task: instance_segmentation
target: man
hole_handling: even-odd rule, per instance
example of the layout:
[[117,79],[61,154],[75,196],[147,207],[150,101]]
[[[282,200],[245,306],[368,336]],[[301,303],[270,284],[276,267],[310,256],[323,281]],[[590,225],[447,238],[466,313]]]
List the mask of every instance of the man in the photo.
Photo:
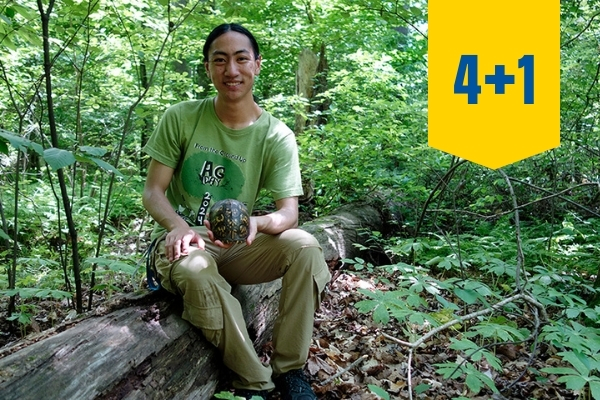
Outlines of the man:
[[[307,358],[312,335],[314,313],[320,302],[320,296],[330,278],[319,244],[310,234],[298,229],[298,198],[302,190],[295,137],[289,128],[254,103],[252,90],[255,77],[259,74],[262,60],[256,40],[248,30],[238,24],[222,24],[210,32],[203,49],[205,69],[217,91],[216,98],[183,102],[168,108],[144,150],[151,157],[142,203],[157,223],[153,232],[152,263],[163,287],[182,296],[184,303],[183,317],[199,328],[208,340],[220,350],[225,364],[239,376],[233,383],[237,394],[248,399],[254,396],[264,398],[277,386],[285,399],[306,400],[317,399],[302,370]],[[273,332],[274,351],[269,365],[262,365],[249,338],[239,303],[230,293],[230,284],[253,284],[271,281],[283,277],[279,309]],[[251,211],[259,191],[264,188],[272,192],[276,209],[273,213],[250,218],[249,235],[245,243],[231,245],[215,240],[206,217],[211,204],[228,197],[242,201]]]

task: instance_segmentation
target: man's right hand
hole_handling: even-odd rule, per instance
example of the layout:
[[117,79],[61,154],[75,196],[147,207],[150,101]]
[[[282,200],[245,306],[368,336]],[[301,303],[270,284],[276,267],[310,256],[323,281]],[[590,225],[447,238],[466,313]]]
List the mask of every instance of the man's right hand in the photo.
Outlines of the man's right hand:
[[182,226],[174,229],[168,233],[165,239],[165,249],[166,255],[170,262],[174,262],[183,256],[187,256],[189,254],[190,248],[194,243],[197,246],[193,246],[203,250],[205,249],[205,242],[197,232],[187,226]]

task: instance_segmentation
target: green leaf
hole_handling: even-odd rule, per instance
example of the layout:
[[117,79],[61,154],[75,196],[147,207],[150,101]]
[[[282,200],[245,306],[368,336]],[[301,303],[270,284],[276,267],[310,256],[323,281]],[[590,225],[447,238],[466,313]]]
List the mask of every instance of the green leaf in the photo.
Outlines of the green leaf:
[[61,299],[71,298],[72,294],[68,292],[59,290],[45,289],[41,289],[43,290],[39,290],[36,294],[36,297],[44,299],[48,298],[52,298],[60,300]]
[[8,289],[4,290],[0,290],[0,295],[7,296],[9,297],[14,296],[19,293],[19,289]]
[[600,399],[600,381],[598,381],[596,377],[593,377],[593,379],[589,381],[590,388],[593,400],[594,399]]
[[444,377],[444,379],[456,379],[460,377],[464,372],[464,367],[457,364],[448,362],[448,363],[433,364],[437,370],[436,372]]
[[87,155],[96,157],[100,157],[104,156],[107,152],[107,150],[103,148],[88,146],[82,146],[78,148],[80,149],[79,150]]
[[375,385],[369,384],[367,386],[372,393],[385,400],[390,400],[390,395],[383,389]]
[[24,152],[28,149],[34,150],[38,154],[43,156],[43,150],[42,146],[30,140],[21,137],[9,131],[0,128],[0,136],[10,143],[11,146],[16,149]]
[[465,302],[466,303],[470,305],[475,303],[478,300],[479,296],[477,292],[473,290],[466,290],[458,288],[457,287],[454,291],[455,295]]
[[117,261],[115,261],[108,265],[108,268],[113,271],[120,272],[129,273],[127,274],[132,274],[136,272],[136,268],[131,266],[130,265],[123,262]]
[[370,312],[376,308],[378,304],[376,301],[372,300],[361,300],[355,304],[355,306],[359,312],[363,313],[367,313]]
[[12,239],[8,236],[9,235],[5,233],[3,229],[0,228],[0,239],[6,240],[10,240]]
[[481,347],[479,346],[472,341],[467,339],[463,339],[459,340],[455,338],[451,338],[452,345],[451,343],[450,347],[451,349],[465,351],[475,350],[479,348]]
[[484,386],[483,382],[479,379],[479,377],[474,374],[467,374],[465,382],[470,391],[471,391],[476,394],[480,392],[480,391]]
[[587,381],[586,379],[580,376],[570,375],[565,375],[565,376],[558,377],[557,382],[565,383],[566,387],[570,390],[577,391],[581,390],[586,385]]
[[36,18],[36,12],[31,9],[27,7],[16,4],[11,5],[15,10],[17,12],[26,19],[29,20]]
[[44,150],[44,159],[50,166],[55,171],[75,163],[76,159],[72,152],[65,150],[52,147],[48,149]]
[[19,313],[18,316],[18,322],[24,325],[27,325],[31,323],[31,315],[30,315],[26,313]]
[[104,162],[105,161],[93,157],[90,159],[100,167],[107,171],[112,172],[119,177],[123,177],[123,174],[117,169],[108,163]]
[[582,351],[575,350],[571,351],[568,351],[557,353],[562,356],[564,360],[570,363],[578,372],[582,376],[589,376],[591,371],[590,364],[594,360],[581,352]]
[[382,305],[378,305],[373,312],[373,318],[374,322],[383,324],[385,325],[389,323],[390,317],[388,310]]
[[13,51],[17,51],[17,47],[12,40],[11,37],[6,35],[6,36],[3,37],[3,39],[2,43],[9,49]]
[[421,394],[425,392],[430,389],[430,385],[422,383],[421,383],[414,388],[416,394]]
[[6,155],[10,154],[8,152],[8,148],[7,141],[4,140],[0,140],[0,152]]

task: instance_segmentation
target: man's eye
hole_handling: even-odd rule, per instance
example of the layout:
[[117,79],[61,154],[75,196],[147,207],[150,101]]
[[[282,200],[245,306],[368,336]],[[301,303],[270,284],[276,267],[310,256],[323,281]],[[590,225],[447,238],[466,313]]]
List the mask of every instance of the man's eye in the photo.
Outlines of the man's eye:
[[223,58],[215,58],[217,59],[213,59],[213,63],[219,65],[221,65],[225,63],[225,59]]
[[247,57],[240,57],[239,59],[238,57],[238,62],[241,63],[246,63],[250,61],[251,60]]

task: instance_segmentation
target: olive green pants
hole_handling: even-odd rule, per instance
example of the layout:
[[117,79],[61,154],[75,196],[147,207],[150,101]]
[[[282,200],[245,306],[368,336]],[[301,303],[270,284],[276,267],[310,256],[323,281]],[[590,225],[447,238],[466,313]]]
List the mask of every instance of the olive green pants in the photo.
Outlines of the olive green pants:
[[[258,234],[250,247],[240,243],[228,249],[217,248],[208,238],[204,227],[197,227],[198,231],[206,242],[206,250],[194,249],[186,256],[172,263],[165,257],[164,237],[157,242],[153,255],[155,267],[162,285],[167,290],[183,297],[184,306],[183,317],[202,331],[206,338],[220,350],[225,365],[235,372],[239,379],[233,382],[234,387],[257,390],[268,390],[274,388],[272,377],[293,369],[302,368],[306,362],[313,332],[314,312],[318,308],[323,290],[331,278],[319,244],[313,236],[299,229],[290,229],[278,235]],[[231,284],[254,284],[272,281],[283,277],[278,313],[273,332],[273,353],[270,366],[262,364],[248,335],[240,304],[231,294]]]

